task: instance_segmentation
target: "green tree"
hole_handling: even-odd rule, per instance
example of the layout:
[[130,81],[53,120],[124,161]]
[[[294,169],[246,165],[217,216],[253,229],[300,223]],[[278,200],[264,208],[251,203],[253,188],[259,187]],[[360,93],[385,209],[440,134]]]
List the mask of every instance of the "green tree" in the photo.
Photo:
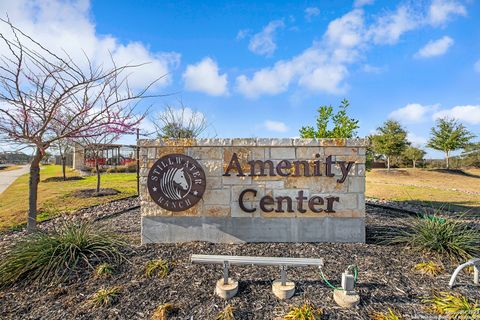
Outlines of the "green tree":
[[422,149],[411,146],[410,146],[406,148],[403,154],[403,157],[411,161],[412,161],[413,167],[414,168],[416,168],[416,161],[423,159],[423,158],[426,154],[427,153],[423,150]]
[[372,136],[371,140],[374,151],[378,154],[384,155],[387,161],[387,167],[390,171],[390,160],[392,156],[398,156],[402,154],[405,150],[409,144],[406,138],[407,134],[406,130],[402,128],[399,122],[392,120],[387,120],[381,127],[377,128],[378,134]]
[[[356,135],[356,129],[359,129],[358,120],[351,118],[347,115],[347,109],[350,105],[348,99],[343,99],[335,115],[333,111],[333,107],[324,105],[319,107],[317,111],[318,115],[316,120],[317,130],[311,126],[304,126],[299,130],[301,138],[351,138]],[[328,128],[331,120],[333,123],[333,128]]]
[[443,151],[445,154],[446,168],[449,169],[449,160],[450,152],[460,149],[465,148],[475,136],[470,132],[460,123],[456,119],[441,118],[437,120],[436,127],[431,128],[431,137],[427,145],[429,147],[436,150]]

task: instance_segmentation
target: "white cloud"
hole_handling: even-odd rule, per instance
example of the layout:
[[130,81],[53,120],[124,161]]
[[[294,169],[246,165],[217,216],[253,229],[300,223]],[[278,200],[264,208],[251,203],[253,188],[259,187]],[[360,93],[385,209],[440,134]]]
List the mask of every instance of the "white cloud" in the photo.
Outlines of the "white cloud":
[[450,47],[454,44],[454,40],[447,36],[445,36],[441,38],[436,40],[431,40],[414,55],[417,57],[421,57],[426,58],[435,56],[439,56],[445,54]]
[[373,4],[374,2],[374,0],[355,0],[354,5],[354,7],[361,7],[367,5]]
[[341,50],[356,47],[362,43],[364,34],[364,14],[363,10],[358,9],[351,11],[343,16],[332,21],[328,24],[327,30],[324,36],[325,40],[328,42],[329,46]]
[[[335,94],[343,93],[349,85],[344,82],[349,73],[349,66],[362,60],[365,52],[374,45],[379,44],[395,45],[404,33],[426,26],[432,26],[432,22],[428,18],[430,7],[423,2],[414,5],[411,1],[400,5],[394,11],[388,11],[372,17],[365,17],[365,10],[357,8],[330,22],[321,40],[315,42],[301,53],[288,59],[277,61],[272,66],[259,69],[250,76],[243,74],[236,78],[236,90],[248,97],[253,98],[263,95],[276,95],[287,91],[291,85],[295,85],[316,92]],[[452,9],[446,16],[452,16]],[[370,21],[367,25],[366,21]]]
[[368,33],[369,36],[375,44],[393,44],[397,43],[401,35],[406,32],[415,29],[419,24],[419,20],[418,13],[408,6],[402,5],[397,8],[396,11],[387,13],[384,15],[379,17],[371,27]]
[[407,134],[407,140],[411,142],[414,146],[421,147],[426,145],[428,141],[428,138],[418,135],[409,131]]
[[379,74],[383,72],[385,69],[386,68],[376,66],[368,65],[370,64],[365,64],[364,66],[363,64],[362,71],[363,71],[367,73]]
[[439,26],[445,24],[451,17],[455,15],[466,16],[467,12],[464,6],[458,2],[454,0],[433,0],[429,8],[428,16],[427,18],[430,24],[434,26]]
[[424,121],[426,114],[438,108],[438,105],[429,106],[425,106],[417,103],[410,103],[404,107],[397,109],[390,113],[389,117],[399,121],[403,123],[416,123]]
[[[169,84],[171,80],[170,71],[178,65],[181,56],[174,52],[153,52],[145,45],[139,42],[120,43],[113,35],[101,35],[97,34],[96,28],[91,16],[89,1],[34,1],[21,0],[17,1],[0,1],[0,11],[4,17],[6,13],[17,27],[51,50],[60,55],[64,55],[63,49],[82,67],[86,67],[87,63],[83,52],[90,58],[95,65],[110,65],[110,52],[118,65],[149,63],[136,69],[130,77],[129,84],[133,87],[142,87],[159,77],[165,76],[156,83],[160,87]],[[4,34],[11,34],[6,25],[0,25],[0,31]],[[5,48],[0,46],[0,53],[5,52]]]
[[239,30],[236,37],[237,40],[241,40],[248,36],[248,35],[250,32],[250,30],[248,29],[241,29],[243,30]]
[[245,75],[238,76],[236,80],[236,87],[239,92],[250,98],[254,98],[264,94],[273,95],[287,91],[290,85],[294,83],[311,91],[333,93],[343,93],[345,89],[342,83],[349,72],[345,64],[353,62],[358,55],[357,47],[361,47],[363,24],[363,10],[354,10],[339,18],[334,20],[330,23],[322,41],[305,50],[300,54],[288,60],[280,60],[271,67],[264,68],[257,71],[249,78]]
[[318,16],[320,13],[320,9],[316,7],[308,7],[304,10],[305,14],[305,19],[310,22],[311,21],[313,17]]
[[479,73],[480,73],[480,59],[478,60],[474,63],[474,70]]
[[270,22],[265,26],[261,32],[254,34],[250,40],[248,48],[252,52],[259,55],[271,56],[275,51],[277,47],[275,41],[275,36],[277,29],[285,27],[283,20],[275,20]]
[[286,132],[289,130],[285,123],[277,121],[270,120],[266,120],[264,123],[264,126],[267,130],[277,132]]
[[198,63],[193,65],[188,65],[182,76],[185,82],[185,86],[186,90],[203,92],[213,96],[218,96],[227,94],[228,90],[227,86],[228,84],[227,73],[219,74],[218,66],[215,61],[208,57],[207,57]]
[[480,105],[465,105],[463,106],[456,106],[450,109],[441,110],[433,114],[433,119],[444,118],[444,117],[456,119],[462,122],[475,125],[480,125]]

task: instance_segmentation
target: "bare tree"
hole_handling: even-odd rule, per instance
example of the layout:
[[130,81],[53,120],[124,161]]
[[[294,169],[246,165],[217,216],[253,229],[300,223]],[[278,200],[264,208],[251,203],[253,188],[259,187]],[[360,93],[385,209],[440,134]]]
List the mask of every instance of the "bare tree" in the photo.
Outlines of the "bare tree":
[[169,105],[166,105],[163,111],[158,113],[153,117],[152,121],[155,127],[158,137],[163,138],[181,139],[184,138],[195,138],[202,134],[208,127],[207,121],[203,113],[195,111],[187,107],[180,101],[180,108],[175,108]]
[[30,232],[36,229],[37,202],[37,193],[40,174],[40,163],[48,148],[58,141],[66,138],[77,139],[92,136],[100,132],[113,132],[117,133],[130,132],[144,116],[135,114],[135,109],[140,99],[153,96],[146,93],[159,78],[135,93],[128,87],[128,77],[131,70],[141,65],[116,66],[112,58],[112,67],[94,66],[86,56],[85,62],[86,67],[81,67],[65,53],[60,56],[51,51],[8,21],[0,18],[0,22],[9,26],[10,34],[0,33],[0,44],[7,53],[0,57],[0,134],[7,142],[33,146],[35,151],[30,170],[29,193],[29,207],[27,228]]

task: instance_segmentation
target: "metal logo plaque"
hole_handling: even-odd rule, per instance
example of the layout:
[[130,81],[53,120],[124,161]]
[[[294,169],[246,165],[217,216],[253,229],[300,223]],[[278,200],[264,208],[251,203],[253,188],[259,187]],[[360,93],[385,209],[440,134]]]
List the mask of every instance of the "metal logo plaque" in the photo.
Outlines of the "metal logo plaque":
[[183,154],[169,154],[158,159],[151,168],[148,175],[147,187],[150,195],[157,204],[164,209],[171,211],[184,211],[194,206],[203,196],[206,186],[206,178],[203,169],[196,160]]

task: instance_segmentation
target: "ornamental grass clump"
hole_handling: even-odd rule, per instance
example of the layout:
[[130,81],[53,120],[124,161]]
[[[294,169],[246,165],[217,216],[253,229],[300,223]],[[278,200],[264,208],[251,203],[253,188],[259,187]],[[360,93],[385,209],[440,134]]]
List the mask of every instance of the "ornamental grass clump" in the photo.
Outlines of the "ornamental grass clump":
[[119,287],[113,287],[111,288],[104,288],[100,289],[91,296],[88,301],[92,306],[97,307],[104,307],[112,305],[118,298],[120,291],[121,291]]
[[96,278],[106,278],[110,277],[113,273],[113,268],[111,264],[107,263],[101,263],[95,268],[95,272],[94,273]]
[[416,218],[410,219],[406,226],[406,230],[399,230],[392,238],[387,240],[388,243],[396,243],[403,244],[417,251],[430,253],[434,253],[446,256],[455,261],[470,259],[473,256],[480,254],[480,234],[479,230],[473,228],[467,223],[457,219],[449,218],[441,218],[435,215],[431,216],[427,215]]
[[156,274],[158,278],[163,278],[167,276],[169,274],[170,270],[170,266],[168,261],[163,259],[157,259],[155,260],[151,260],[146,263],[145,270],[145,276],[149,278],[155,274]]
[[401,314],[397,313],[394,309],[388,308],[388,311],[386,312],[382,312],[376,311],[372,313],[370,319],[373,320],[402,320],[404,319]]
[[234,307],[229,304],[228,304],[218,313],[215,319],[216,320],[235,320],[234,313]]
[[93,269],[93,265],[99,261],[121,261],[124,257],[121,249],[127,245],[116,236],[100,230],[85,222],[80,223],[66,222],[59,229],[49,232],[37,232],[19,241],[4,254],[0,262],[0,286],[6,286],[22,280],[29,282],[37,281],[44,282],[53,282],[61,280],[70,273],[86,268]]
[[443,266],[440,264],[433,261],[426,261],[428,262],[423,262],[416,264],[413,268],[413,270],[419,273],[426,275],[432,276],[436,276],[443,272],[444,270]]
[[178,310],[178,308],[172,304],[170,303],[166,303],[158,306],[154,311],[154,312],[151,317],[151,320],[167,320],[169,316],[173,314],[174,312]]
[[312,304],[308,303],[305,303],[301,306],[295,306],[291,308],[284,318],[286,320],[317,320],[321,319],[322,313],[322,309],[318,308],[315,308]]
[[441,292],[439,293],[435,293],[432,298],[423,300],[424,303],[428,304],[428,309],[433,312],[439,315],[447,316],[451,319],[476,319],[480,318],[480,306],[478,303],[478,301],[472,302],[467,298],[459,294],[453,294],[446,292]]

